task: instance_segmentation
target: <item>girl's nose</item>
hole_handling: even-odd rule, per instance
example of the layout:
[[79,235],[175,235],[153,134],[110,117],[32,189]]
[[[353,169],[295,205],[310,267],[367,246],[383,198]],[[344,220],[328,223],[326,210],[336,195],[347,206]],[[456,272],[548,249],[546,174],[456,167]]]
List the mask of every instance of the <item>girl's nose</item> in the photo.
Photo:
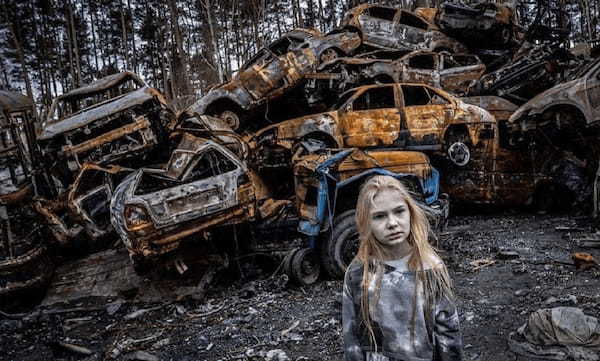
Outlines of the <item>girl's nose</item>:
[[398,225],[398,221],[396,217],[392,216],[391,215],[388,219],[388,227],[390,228],[394,228]]

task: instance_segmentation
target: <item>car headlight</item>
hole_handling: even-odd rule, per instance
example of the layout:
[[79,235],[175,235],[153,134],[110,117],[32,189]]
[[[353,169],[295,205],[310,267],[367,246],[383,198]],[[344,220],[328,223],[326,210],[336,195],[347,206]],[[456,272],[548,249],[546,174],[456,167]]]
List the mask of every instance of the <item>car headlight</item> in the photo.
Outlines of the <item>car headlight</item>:
[[144,227],[148,225],[150,221],[149,217],[146,211],[143,207],[135,205],[129,205],[125,207],[124,213],[126,225],[128,230],[133,231]]

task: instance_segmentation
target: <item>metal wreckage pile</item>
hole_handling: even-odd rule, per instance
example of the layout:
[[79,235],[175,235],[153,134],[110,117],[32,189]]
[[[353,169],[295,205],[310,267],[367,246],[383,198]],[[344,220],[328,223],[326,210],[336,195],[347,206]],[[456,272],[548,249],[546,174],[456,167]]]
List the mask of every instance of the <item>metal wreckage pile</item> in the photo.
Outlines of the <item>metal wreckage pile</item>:
[[510,7],[488,3],[471,7],[447,3],[437,8],[420,8],[414,12],[376,5],[362,5],[350,10],[339,28],[326,34],[306,29],[293,30],[256,53],[228,82],[216,86],[183,113],[171,112],[163,96],[129,71],[112,75],[56,98],[36,133],[31,100],[17,94],[0,92],[1,156],[1,191],[0,296],[4,299],[44,284],[53,272],[49,251],[84,244],[96,249],[110,244],[106,240],[118,235],[127,249],[136,271],[143,272],[161,263],[183,272],[189,263],[204,257],[226,263],[230,255],[265,253],[277,258],[293,279],[306,285],[316,281],[322,268],[332,277],[341,277],[358,246],[353,209],[361,182],[373,174],[387,174],[402,180],[411,189],[438,229],[448,216],[449,202],[506,205],[534,204],[546,210],[559,206],[590,204],[598,157],[597,126],[600,116],[600,61],[576,56],[552,41],[534,42],[523,33]]

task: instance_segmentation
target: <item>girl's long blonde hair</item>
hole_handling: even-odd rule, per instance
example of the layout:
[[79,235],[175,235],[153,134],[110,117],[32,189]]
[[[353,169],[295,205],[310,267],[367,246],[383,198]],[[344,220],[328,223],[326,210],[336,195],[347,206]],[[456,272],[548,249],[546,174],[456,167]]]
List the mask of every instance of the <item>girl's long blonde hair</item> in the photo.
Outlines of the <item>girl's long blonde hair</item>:
[[[406,203],[411,216],[410,233],[407,239],[412,248],[408,264],[409,270],[417,272],[417,282],[414,299],[416,303],[418,286],[422,285],[426,304],[425,313],[426,320],[430,321],[434,302],[444,296],[454,298],[450,277],[447,270],[436,251],[430,244],[428,239],[431,232],[430,225],[424,210],[419,206],[402,183],[394,177],[377,175],[371,178],[363,184],[359,194],[356,209],[356,222],[360,244],[355,260],[363,265],[363,274],[361,286],[361,316],[368,332],[371,343],[377,349],[370,312],[378,302],[383,271],[383,260],[389,259],[388,251],[375,238],[370,227],[370,213],[375,197],[383,190],[394,190],[399,192]],[[368,288],[373,279],[375,280],[375,291],[373,299],[369,299]],[[414,325],[416,313],[414,311],[412,317],[413,325],[411,335],[414,343]],[[426,266],[432,266],[431,271],[425,272]]]

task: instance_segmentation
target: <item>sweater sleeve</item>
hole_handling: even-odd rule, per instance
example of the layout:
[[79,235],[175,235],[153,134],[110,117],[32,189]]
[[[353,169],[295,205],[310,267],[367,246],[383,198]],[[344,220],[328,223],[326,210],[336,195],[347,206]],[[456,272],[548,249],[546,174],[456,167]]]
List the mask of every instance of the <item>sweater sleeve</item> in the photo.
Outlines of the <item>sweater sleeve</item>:
[[460,330],[459,319],[456,307],[454,303],[446,297],[443,297],[437,304],[435,308],[434,343],[435,350],[434,351],[435,356],[434,360],[438,361],[459,361],[463,359],[463,352],[462,335]]
[[358,333],[358,324],[360,315],[357,314],[354,301],[355,293],[353,289],[353,282],[351,282],[351,277],[350,266],[345,275],[342,298],[342,316],[344,351],[344,361],[365,361],[365,356],[360,344]]

